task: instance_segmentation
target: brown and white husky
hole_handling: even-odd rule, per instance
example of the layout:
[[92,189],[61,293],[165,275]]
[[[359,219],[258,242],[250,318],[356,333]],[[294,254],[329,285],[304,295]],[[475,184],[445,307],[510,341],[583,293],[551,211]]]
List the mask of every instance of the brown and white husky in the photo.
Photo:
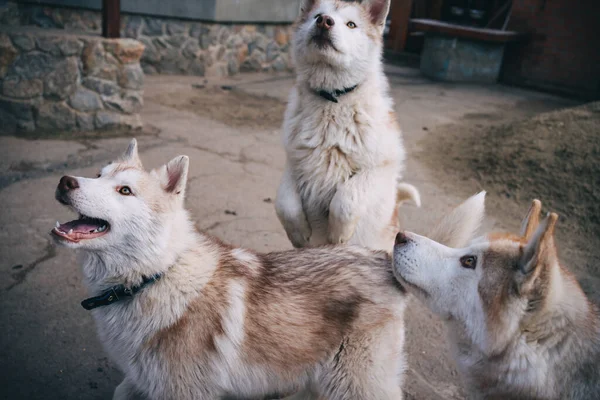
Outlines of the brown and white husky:
[[[600,399],[600,323],[598,310],[586,297],[574,276],[558,259],[554,234],[557,214],[549,214],[540,222],[541,203],[536,199],[523,223],[520,235],[502,234],[491,234],[474,241],[467,248],[450,248],[424,237],[411,233],[398,233],[394,253],[394,270],[402,284],[445,320],[458,366],[473,399],[585,400]],[[480,219],[483,215],[483,209],[473,209],[471,219]],[[450,224],[459,225],[464,222],[457,219]]]
[[189,161],[186,156],[177,157],[159,169],[148,172],[143,169],[134,140],[120,159],[103,168],[96,178],[66,176],[61,179],[55,197],[79,215],[78,219],[58,225],[51,231],[57,242],[80,252],[84,278],[92,297],[82,303],[93,314],[100,339],[109,355],[126,376],[115,392],[114,399],[129,399],[138,394],[150,399],[165,400],[192,400],[228,398],[260,398],[270,393],[299,393],[297,398],[397,400],[402,398],[401,385],[405,367],[403,314],[406,294],[393,275],[390,254],[348,245],[265,254],[226,245],[214,238],[196,231],[184,204]]

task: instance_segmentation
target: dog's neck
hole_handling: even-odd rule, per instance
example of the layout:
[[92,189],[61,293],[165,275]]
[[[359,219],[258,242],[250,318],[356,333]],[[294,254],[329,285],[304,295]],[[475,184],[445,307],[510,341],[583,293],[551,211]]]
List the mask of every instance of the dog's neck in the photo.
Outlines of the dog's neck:
[[342,69],[326,64],[304,64],[300,63],[297,67],[297,83],[315,92],[325,91],[330,92],[342,91],[346,89],[355,87],[368,86],[371,91],[379,89],[383,80],[384,82],[383,66],[380,60],[376,60],[371,62],[362,69]]
[[540,342],[549,341],[552,336],[558,340],[559,337],[580,337],[594,334],[594,330],[582,329],[581,327],[589,328],[591,323],[598,327],[598,318],[591,304],[588,300],[574,277],[567,271],[561,267],[557,260],[551,268],[550,281],[548,285],[548,292],[539,310],[530,316],[526,316],[521,323],[521,330],[523,337],[532,342]]
[[[182,254],[192,247],[197,239],[197,234],[193,225],[190,221],[187,212],[183,211],[174,214],[172,219],[168,221],[169,226],[163,227],[161,234],[151,239],[140,237],[141,243],[132,243],[128,246],[114,246],[103,250],[85,251],[82,255],[83,270],[88,286],[92,292],[98,292],[115,285],[135,286],[141,284],[145,278],[166,273]],[[176,229],[170,229],[175,226],[179,227]]]

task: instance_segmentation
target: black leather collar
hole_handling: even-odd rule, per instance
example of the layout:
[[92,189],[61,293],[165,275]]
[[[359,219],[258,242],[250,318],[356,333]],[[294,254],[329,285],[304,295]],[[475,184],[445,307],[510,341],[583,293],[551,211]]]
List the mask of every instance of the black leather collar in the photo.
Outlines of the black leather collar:
[[91,310],[100,307],[109,305],[127,298],[131,298],[144,288],[153,284],[161,279],[164,274],[160,273],[148,278],[149,277],[144,277],[141,285],[137,286],[127,287],[123,285],[114,286],[104,291],[98,296],[86,299],[81,302],[82,307],[87,310]]
[[351,87],[332,91],[332,92],[324,90],[316,90],[315,92],[320,96],[329,101],[336,103],[338,103],[338,97],[351,92],[357,88],[358,84]]

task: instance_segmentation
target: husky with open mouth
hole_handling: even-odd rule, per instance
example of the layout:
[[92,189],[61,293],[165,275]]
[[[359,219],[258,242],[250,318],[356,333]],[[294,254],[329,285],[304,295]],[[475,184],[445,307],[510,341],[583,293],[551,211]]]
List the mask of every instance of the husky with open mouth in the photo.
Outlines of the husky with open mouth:
[[402,316],[405,306],[404,292],[393,275],[390,256],[386,252],[348,246],[330,247],[264,254],[229,246],[210,236],[197,232],[184,205],[189,160],[183,155],[158,169],[148,172],[143,169],[134,140],[121,158],[103,168],[96,178],[64,176],[56,189],[56,199],[80,216],[71,222],[58,223],[51,233],[58,243],[80,251],[84,277],[92,296],[81,304],[92,312],[101,341],[111,358],[126,376],[114,393],[114,399],[129,399],[139,395],[152,399],[169,400],[237,398],[261,398],[270,393],[297,393],[296,398],[397,400],[402,398],[401,384],[405,361],[403,350],[404,333]]

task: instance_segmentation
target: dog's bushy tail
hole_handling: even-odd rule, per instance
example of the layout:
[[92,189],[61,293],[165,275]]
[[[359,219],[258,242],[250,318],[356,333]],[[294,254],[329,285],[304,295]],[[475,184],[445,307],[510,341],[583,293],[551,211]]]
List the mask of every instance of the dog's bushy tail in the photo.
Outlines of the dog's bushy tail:
[[486,192],[482,191],[466,200],[447,215],[430,231],[427,237],[437,242],[449,247],[456,248],[466,247],[475,236],[483,221],[485,214],[485,198]]
[[410,184],[406,183],[399,183],[397,187],[397,197],[396,202],[397,206],[399,206],[406,201],[411,201],[418,207],[422,206],[421,205],[420,193],[416,187]]

